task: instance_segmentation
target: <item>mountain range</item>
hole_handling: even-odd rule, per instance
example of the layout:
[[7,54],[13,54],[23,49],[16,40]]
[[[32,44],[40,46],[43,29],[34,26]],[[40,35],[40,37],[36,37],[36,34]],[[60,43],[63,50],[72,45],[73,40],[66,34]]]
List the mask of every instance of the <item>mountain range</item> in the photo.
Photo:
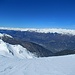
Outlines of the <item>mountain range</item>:
[[[44,32],[40,29],[25,29],[21,30],[23,29],[0,28],[0,75],[75,75],[75,45],[74,47],[75,43],[75,35],[73,31],[75,30],[68,30],[64,31],[64,29],[57,29],[58,30],[55,29],[54,28],[52,33],[49,28],[48,30],[44,29],[49,32]],[[57,31],[61,31],[59,32],[57,32]],[[66,33],[63,33],[64,32]]]
[[27,50],[34,54],[38,57],[46,57],[50,56],[61,55],[74,54],[75,52],[75,30],[59,29],[33,29],[35,28],[31,29],[29,29],[25,28],[27,29],[13,28],[0,28],[0,33],[5,34],[7,34],[13,37],[14,38],[12,38],[5,36],[2,38],[3,41],[10,44],[14,45],[19,44],[25,48],[27,48]]

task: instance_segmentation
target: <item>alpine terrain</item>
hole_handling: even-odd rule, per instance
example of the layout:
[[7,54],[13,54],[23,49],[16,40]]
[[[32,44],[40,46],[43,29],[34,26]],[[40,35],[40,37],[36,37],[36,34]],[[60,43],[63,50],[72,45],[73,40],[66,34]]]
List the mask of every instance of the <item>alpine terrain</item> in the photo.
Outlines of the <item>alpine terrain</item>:
[[75,43],[75,32],[74,30],[60,29],[27,29],[11,28],[0,28],[0,75],[75,75],[75,70],[74,72],[75,66],[75,45],[74,47]]

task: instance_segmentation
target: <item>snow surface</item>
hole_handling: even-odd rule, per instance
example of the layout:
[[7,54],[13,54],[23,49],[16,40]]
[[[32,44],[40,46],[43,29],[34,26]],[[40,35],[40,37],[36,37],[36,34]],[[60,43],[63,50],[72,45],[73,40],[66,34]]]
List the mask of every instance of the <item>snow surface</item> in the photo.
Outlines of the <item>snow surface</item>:
[[15,57],[23,59],[26,58],[33,58],[35,56],[33,54],[26,50],[28,49],[24,48],[20,45],[12,45],[5,42],[0,39],[0,55],[2,55],[8,57],[13,57],[11,58]]
[[12,38],[13,38],[13,37],[9,35],[4,33],[5,34],[0,33],[0,37],[2,37],[6,36]]
[[38,58],[28,59],[23,59],[11,58],[0,56],[0,75],[75,75],[75,55],[70,55],[66,56],[54,57]]
[[0,29],[10,30],[23,31],[28,31],[32,32],[35,31],[33,32],[44,33],[55,33],[64,34],[68,34],[75,35],[75,30],[67,29],[66,29],[58,28],[60,29],[56,28],[48,28],[42,29],[30,28],[12,28],[0,27]]

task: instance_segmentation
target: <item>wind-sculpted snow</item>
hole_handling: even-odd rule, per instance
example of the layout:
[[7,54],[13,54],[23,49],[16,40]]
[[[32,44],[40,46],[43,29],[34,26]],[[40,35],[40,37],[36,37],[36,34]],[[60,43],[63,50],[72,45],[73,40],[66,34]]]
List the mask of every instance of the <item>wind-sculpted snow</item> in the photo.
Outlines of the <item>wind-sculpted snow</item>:
[[51,57],[41,58],[27,59],[23,59],[9,58],[1,56],[0,57],[0,75],[75,75],[75,55],[68,55],[70,56],[65,56],[55,57]]
[[28,49],[24,48],[20,45],[12,45],[5,42],[0,39],[0,55],[2,55],[8,57],[13,57],[11,58],[15,57],[24,59],[25,58],[33,58],[34,57],[33,54],[26,50]]

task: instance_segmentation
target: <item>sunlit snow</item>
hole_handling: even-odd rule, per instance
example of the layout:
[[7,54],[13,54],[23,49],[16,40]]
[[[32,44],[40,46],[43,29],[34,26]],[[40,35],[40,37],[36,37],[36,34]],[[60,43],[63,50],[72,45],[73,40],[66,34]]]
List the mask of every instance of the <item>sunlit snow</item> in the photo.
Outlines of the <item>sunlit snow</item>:
[[5,42],[0,39],[0,55],[2,55],[8,57],[12,57],[23,58],[21,59],[26,58],[33,58],[35,56],[33,54],[26,50],[28,49],[24,48],[20,45],[12,45]]
[[9,58],[1,56],[0,57],[0,75],[75,75],[75,55],[70,55],[68,56],[53,57],[39,58],[27,59],[23,59]]

